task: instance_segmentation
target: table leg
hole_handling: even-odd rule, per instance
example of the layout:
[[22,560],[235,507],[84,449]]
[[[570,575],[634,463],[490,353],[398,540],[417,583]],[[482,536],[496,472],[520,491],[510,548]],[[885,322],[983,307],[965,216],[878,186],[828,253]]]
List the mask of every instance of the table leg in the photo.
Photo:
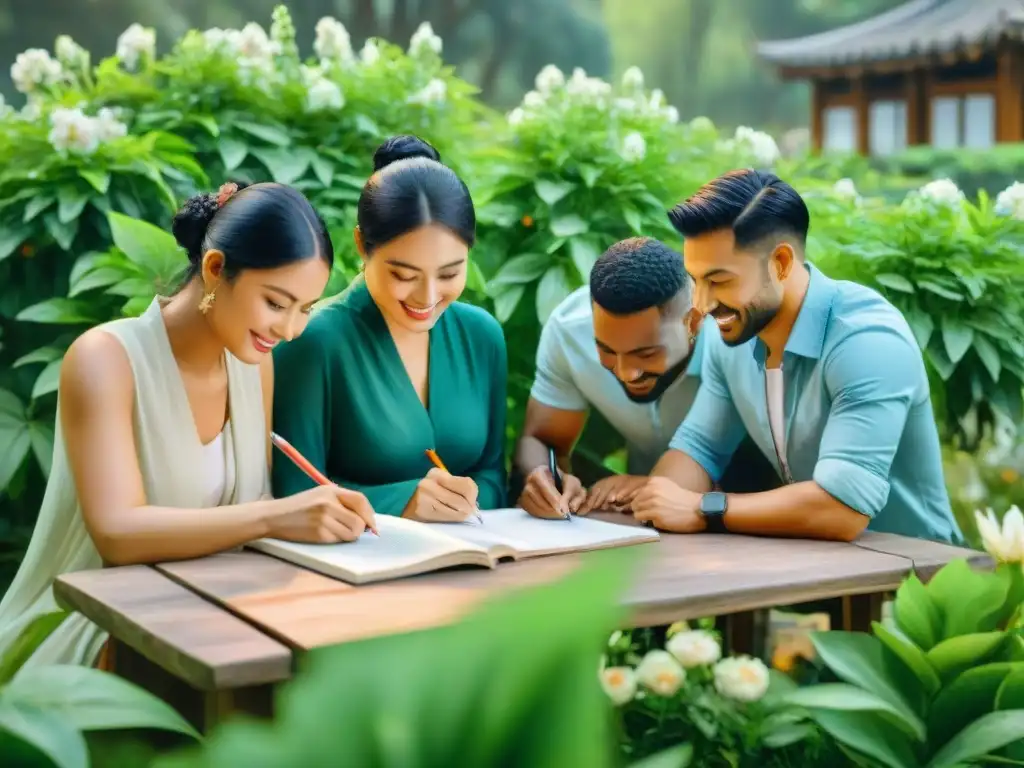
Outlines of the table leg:
[[232,689],[209,691],[199,690],[172,675],[124,643],[111,639],[109,646],[109,666],[114,673],[148,691],[172,706],[202,734],[207,734],[220,723],[233,714],[243,713],[262,718],[272,718],[273,712],[274,686],[269,684]]
[[873,593],[869,594],[851,595],[842,597],[842,629],[849,631],[871,632],[873,621],[881,621],[882,615],[882,607],[885,597],[885,593]]
[[722,634],[726,654],[745,654],[758,658],[763,658],[766,650],[769,611],[760,609],[716,617],[716,623]]

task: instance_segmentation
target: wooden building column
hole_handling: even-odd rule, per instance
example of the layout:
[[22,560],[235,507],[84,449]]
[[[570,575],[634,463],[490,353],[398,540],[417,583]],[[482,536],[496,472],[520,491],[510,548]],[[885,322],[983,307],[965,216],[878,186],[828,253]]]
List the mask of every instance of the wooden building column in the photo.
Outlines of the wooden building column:
[[927,90],[926,75],[924,71],[916,69],[907,73],[906,82],[907,126],[907,143],[909,147],[929,143],[929,103]]
[[811,84],[812,89],[811,98],[811,146],[814,151],[820,153],[824,144],[824,113],[825,109],[824,84],[821,80],[813,80]]
[[865,156],[869,155],[870,115],[870,102],[863,71],[852,75],[851,81],[853,96],[853,102],[856,114],[857,136],[857,149],[858,153]]
[[1024,70],[1024,57],[1021,46],[1015,42],[1009,42],[999,51],[997,71],[997,122],[996,137],[998,142],[1024,142]]

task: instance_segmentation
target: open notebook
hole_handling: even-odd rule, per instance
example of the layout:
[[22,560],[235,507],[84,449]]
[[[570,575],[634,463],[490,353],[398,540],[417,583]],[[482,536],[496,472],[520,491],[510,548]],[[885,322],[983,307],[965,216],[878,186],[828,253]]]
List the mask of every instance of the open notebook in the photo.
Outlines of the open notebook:
[[578,516],[570,521],[536,519],[520,508],[483,511],[484,524],[465,524],[422,523],[392,516],[378,515],[376,520],[380,538],[366,532],[355,542],[336,544],[304,544],[272,539],[262,539],[249,543],[249,547],[353,584],[361,584],[404,577],[456,566],[495,567],[502,558],[521,559],[553,554],[584,551],[658,541],[659,533],[649,528],[613,524]]

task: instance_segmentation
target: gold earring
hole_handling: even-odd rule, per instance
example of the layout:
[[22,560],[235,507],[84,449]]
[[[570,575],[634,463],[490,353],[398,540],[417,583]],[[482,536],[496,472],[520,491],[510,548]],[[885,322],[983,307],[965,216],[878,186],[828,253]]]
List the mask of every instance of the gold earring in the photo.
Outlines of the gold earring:
[[208,313],[213,304],[215,299],[215,294],[213,290],[204,295],[199,304],[199,311],[204,315]]

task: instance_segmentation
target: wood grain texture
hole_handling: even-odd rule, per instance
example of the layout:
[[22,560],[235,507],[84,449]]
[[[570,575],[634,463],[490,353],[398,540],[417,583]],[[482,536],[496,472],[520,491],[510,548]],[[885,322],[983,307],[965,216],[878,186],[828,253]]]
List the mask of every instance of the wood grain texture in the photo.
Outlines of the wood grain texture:
[[82,614],[130,648],[200,691],[211,691],[277,682],[292,677],[293,652],[257,629],[149,567],[139,565],[65,574],[55,580],[54,591],[59,604]]
[[[452,570],[378,584],[355,587],[259,553],[243,552],[157,566],[162,572],[299,650],[449,624],[489,598],[519,587],[548,584],[577,566],[587,555],[556,556],[500,565],[495,571],[483,569]],[[914,565],[932,567],[957,557],[979,553],[941,545],[868,537],[865,545],[853,546],[847,543],[707,534],[692,536],[664,534],[660,543],[641,545],[645,560],[636,578],[623,590],[629,626],[658,626],[676,621],[851,595],[865,595],[895,590]],[[900,551],[874,551],[866,544]]]
[[965,558],[972,568],[989,570],[995,567],[993,559],[984,551],[952,546],[945,544],[891,534],[870,532],[865,532],[853,543],[858,547],[872,551],[904,557],[912,562],[914,570],[921,579],[926,581],[944,565],[955,559]]

